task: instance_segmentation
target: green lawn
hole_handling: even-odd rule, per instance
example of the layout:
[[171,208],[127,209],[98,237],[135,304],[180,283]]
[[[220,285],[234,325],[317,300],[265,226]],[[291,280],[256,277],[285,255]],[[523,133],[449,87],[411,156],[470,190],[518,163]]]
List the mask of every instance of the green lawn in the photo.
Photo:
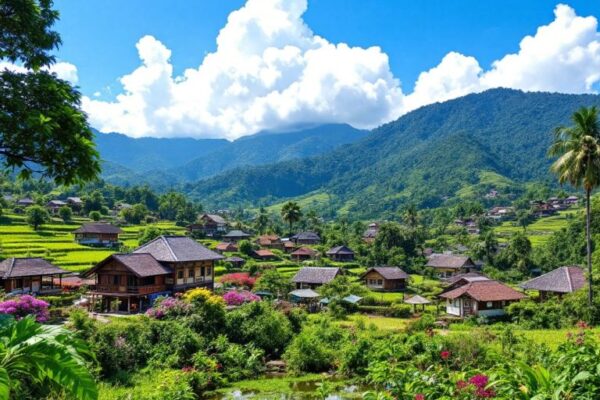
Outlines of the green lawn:
[[405,329],[410,319],[396,318],[387,317],[379,316],[370,316],[359,314],[351,315],[345,320],[339,322],[341,326],[350,327],[355,325],[361,320],[366,326],[373,325],[381,330],[388,331],[401,331]]

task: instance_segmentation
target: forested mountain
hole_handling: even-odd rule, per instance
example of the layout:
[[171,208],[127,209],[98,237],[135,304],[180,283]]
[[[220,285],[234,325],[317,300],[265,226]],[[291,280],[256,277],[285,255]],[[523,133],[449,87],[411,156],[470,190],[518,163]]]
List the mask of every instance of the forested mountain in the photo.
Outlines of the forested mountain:
[[222,139],[197,139],[181,138],[165,139],[147,138],[135,139],[117,133],[103,134],[96,131],[96,142],[103,161],[103,178],[110,183],[122,185],[147,183],[156,188],[164,190],[175,187],[180,184],[215,175],[237,167],[259,165],[323,154],[330,151],[343,144],[353,142],[367,135],[369,131],[359,130],[344,124],[331,124],[283,132],[261,132],[257,134],[240,138],[232,142]]
[[488,171],[517,182],[548,180],[552,178],[548,170],[550,162],[546,154],[555,126],[569,123],[569,116],[580,106],[600,105],[600,95],[573,95],[546,93],[528,93],[505,89],[495,89],[423,107],[377,129],[364,139],[321,156],[250,168],[241,168],[186,186],[187,192],[203,201],[207,207],[230,207],[234,205],[252,206],[273,204],[290,197],[324,195],[328,199],[325,207],[351,213],[359,217],[382,216],[412,201],[421,207],[433,207],[456,195],[459,190],[479,183],[483,175],[489,176]]

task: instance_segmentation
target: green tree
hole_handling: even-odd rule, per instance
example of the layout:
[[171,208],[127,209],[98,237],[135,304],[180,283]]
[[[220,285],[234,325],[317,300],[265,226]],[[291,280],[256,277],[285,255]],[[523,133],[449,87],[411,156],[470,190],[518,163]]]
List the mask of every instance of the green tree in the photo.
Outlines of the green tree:
[[301,220],[302,214],[300,207],[297,203],[292,201],[289,201],[283,205],[281,212],[282,219],[287,222],[289,226],[290,234],[293,233],[293,224]]
[[33,227],[34,230],[36,230],[43,224],[49,220],[49,214],[45,208],[37,205],[34,205],[27,208],[26,215],[26,220],[29,225]]
[[278,297],[285,296],[288,292],[292,290],[292,286],[293,286],[288,277],[286,277],[279,272],[276,268],[271,268],[263,271],[256,283],[254,287],[255,291],[267,291],[272,293]]
[[53,178],[57,183],[66,184],[94,179],[100,171],[100,160],[93,141],[93,134],[80,107],[80,93],[67,82],[41,68],[52,66],[55,58],[49,53],[60,45],[60,35],[51,29],[58,17],[58,12],[52,9],[52,0],[1,0],[0,5],[0,59],[21,63],[28,69],[22,73],[5,69],[0,72],[0,87],[2,91],[0,98],[0,159],[5,168],[19,169],[20,176],[26,178],[39,168],[44,175]]
[[250,256],[253,254],[254,248],[253,244],[248,240],[243,240],[239,242],[238,247],[240,252],[246,255]]
[[140,233],[138,241],[140,246],[162,235],[166,235],[170,234],[170,233],[159,228],[155,226],[150,226],[148,227],[147,227]]
[[94,190],[91,194],[84,199],[84,211],[87,215],[92,211],[100,211],[105,203],[105,199],[103,193],[98,190]]
[[270,221],[269,216],[265,208],[264,207],[260,207],[259,213],[255,221],[255,228],[258,233],[263,234],[265,233]]
[[123,209],[121,212],[121,217],[127,222],[131,224],[140,224],[144,219],[148,212],[146,206],[140,203],[132,206],[133,207]]
[[94,221],[99,221],[101,219],[101,215],[99,211],[91,211],[89,214],[89,218],[93,220]]
[[62,206],[59,210],[58,213],[61,219],[66,223],[71,222],[73,213],[70,207],[66,206]]
[[586,204],[586,243],[588,278],[588,298],[589,306],[593,306],[592,247],[592,241],[590,229],[591,222],[590,199],[592,190],[600,185],[600,124],[598,120],[598,111],[596,107],[582,108],[573,114],[572,119],[573,125],[568,127],[558,127],[555,132],[555,139],[549,150],[550,156],[558,156],[557,160],[552,164],[551,169],[558,177],[559,182],[563,184],[568,183],[577,188],[583,188],[585,192]]
[[413,229],[417,228],[419,224],[418,212],[416,207],[415,205],[411,203],[411,204],[407,205],[403,211],[402,214],[402,219],[404,223],[404,224]]
[[19,321],[12,318],[3,318],[0,323],[0,398],[5,399],[30,398],[31,392],[47,392],[39,399],[51,395],[52,387],[48,382],[53,383],[70,394],[69,398],[85,400],[96,400],[98,396],[94,378],[85,365],[87,358],[91,360],[92,356],[84,342],[62,327],[38,324],[31,315]]

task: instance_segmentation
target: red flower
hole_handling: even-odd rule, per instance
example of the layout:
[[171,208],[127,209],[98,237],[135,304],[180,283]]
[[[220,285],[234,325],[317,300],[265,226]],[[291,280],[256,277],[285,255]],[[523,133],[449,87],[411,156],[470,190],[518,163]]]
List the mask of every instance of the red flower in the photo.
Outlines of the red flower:
[[576,327],[580,328],[581,329],[585,329],[589,328],[589,325],[584,321],[579,321],[578,323],[577,321]]
[[479,374],[470,378],[469,383],[470,383],[478,388],[482,389],[486,387],[488,383],[489,379],[486,375]]
[[451,352],[447,350],[444,350],[440,352],[440,356],[443,360],[447,360],[450,357],[451,353]]
[[466,381],[462,380],[458,380],[456,384],[457,389],[462,390],[466,388],[469,384]]
[[425,400],[425,395],[423,394],[416,394],[414,398],[414,400]]

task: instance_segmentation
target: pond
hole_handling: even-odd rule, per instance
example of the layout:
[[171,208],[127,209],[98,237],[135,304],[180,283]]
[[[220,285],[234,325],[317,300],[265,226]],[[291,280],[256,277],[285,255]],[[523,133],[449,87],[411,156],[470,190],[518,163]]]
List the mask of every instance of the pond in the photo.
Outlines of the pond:
[[357,384],[344,380],[316,375],[312,375],[298,378],[280,377],[264,377],[260,380],[240,382],[212,397],[211,400],[278,400],[282,399],[289,400],[315,400],[319,399],[334,400],[354,400],[361,399],[364,392],[371,389],[363,384]]

